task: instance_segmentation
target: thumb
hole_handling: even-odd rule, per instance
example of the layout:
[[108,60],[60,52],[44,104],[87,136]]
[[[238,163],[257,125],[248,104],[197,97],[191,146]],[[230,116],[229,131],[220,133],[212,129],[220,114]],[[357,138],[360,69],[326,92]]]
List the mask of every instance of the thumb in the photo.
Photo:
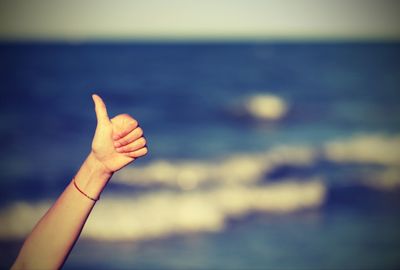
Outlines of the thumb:
[[110,121],[108,116],[106,106],[102,99],[98,95],[94,94],[93,93],[92,98],[95,104],[95,110],[98,124],[101,123],[105,123]]

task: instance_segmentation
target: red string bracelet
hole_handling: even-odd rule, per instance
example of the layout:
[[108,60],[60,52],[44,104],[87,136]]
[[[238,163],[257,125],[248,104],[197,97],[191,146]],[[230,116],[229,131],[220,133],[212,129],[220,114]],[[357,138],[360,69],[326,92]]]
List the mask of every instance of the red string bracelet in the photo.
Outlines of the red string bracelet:
[[95,202],[99,200],[100,197],[96,198],[94,198],[90,196],[80,189],[77,185],[75,181],[75,177],[73,180],[73,183],[76,189],[82,194],[89,199]]

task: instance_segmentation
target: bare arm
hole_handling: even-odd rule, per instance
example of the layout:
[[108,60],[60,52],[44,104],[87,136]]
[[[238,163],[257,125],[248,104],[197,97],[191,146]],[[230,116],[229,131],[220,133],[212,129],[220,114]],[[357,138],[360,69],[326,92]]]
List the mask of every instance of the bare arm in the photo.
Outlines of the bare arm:
[[147,153],[146,141],[143,137],[143,132],[134,119],[125,114],[119,115],[110,120],[108,117],[105,105],[99,96],[93,95],[97,119],[97,126],[92,145],[92,150],[73,179],[54,204],[40,220],[25,241],[12,269],[59,269],[65,261],[79,236],[86,221],[99,196],[114,172],[120,169],[139,157]]

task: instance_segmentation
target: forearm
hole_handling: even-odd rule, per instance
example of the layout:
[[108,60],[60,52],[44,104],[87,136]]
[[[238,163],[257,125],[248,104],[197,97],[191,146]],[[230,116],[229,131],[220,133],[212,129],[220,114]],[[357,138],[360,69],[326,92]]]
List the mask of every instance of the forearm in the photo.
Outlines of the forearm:
[[[56,269],[61,267],[79,236],[86,221],[96,202],[88,198],[78,191],[74,185],[72,180],[54,204],[42,218],[35,227],[26,240],[12,269]],[[111,176],[101,163],[100,163],[90,154],[82,165],[75,177],[75,182],[80,189],[89,196],[97,199]]]

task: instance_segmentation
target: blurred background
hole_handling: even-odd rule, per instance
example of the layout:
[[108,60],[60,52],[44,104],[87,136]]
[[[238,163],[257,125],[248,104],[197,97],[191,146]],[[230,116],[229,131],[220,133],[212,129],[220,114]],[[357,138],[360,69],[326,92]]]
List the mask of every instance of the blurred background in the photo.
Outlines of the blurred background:
[[400,267],[400,220],[399,216],[400,192],[400,5],[399,1],[357,0],[343,1],[313,0],[129,1],[65,1],[39,0],[35,1],[0,1],[0,120],[0,268],[8,269],[14,260],[24,238],[69,182],[88,153],[96,122],[90,93],[98,93],[105,101],[111,116],[126,112],[138,119],[148,140],[149,154],[115,175],[96,206],[64,269],[394,269]]

